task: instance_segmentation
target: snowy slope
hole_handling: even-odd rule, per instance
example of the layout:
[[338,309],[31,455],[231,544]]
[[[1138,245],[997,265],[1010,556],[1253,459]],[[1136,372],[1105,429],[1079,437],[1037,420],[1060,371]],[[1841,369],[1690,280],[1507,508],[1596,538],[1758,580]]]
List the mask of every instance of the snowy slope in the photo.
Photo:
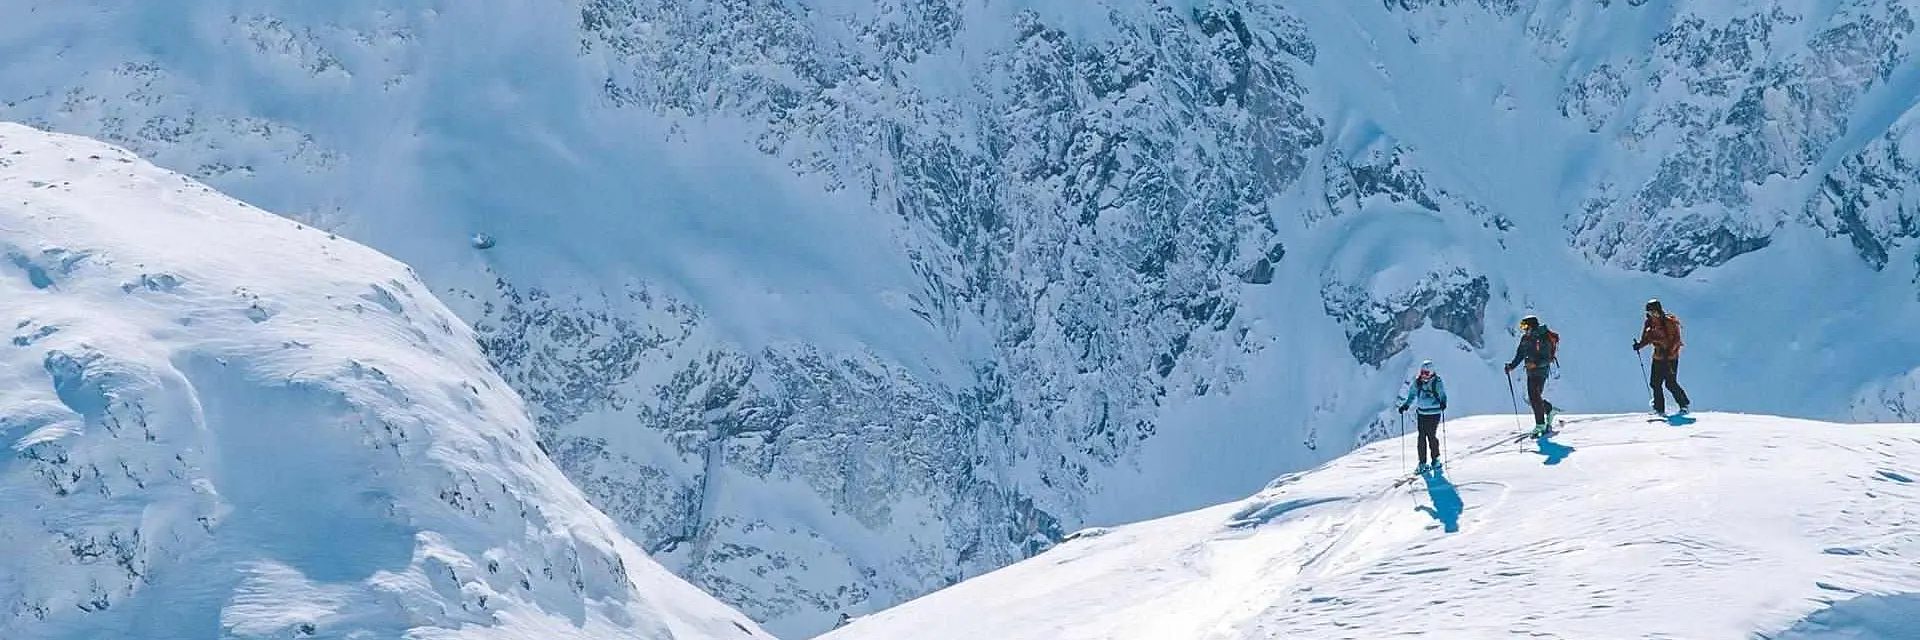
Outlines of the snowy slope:
[[825,637],[831,640],[939,639],[1059,640],[1437,637],[1441,638],[1911,638],[1920,621],[1920,537],[1920,424],[1845,425],[1714,412],[1675,425],[1633,416],[1571,416],[1562,434],[1517,445],[1510,416],[1461,419],[1447,425],[1457,452],[1446,471],[1395,488],[1404,468],[1397,439],[1371,445],[1322,467],[1281,478],[1250,499],[1162,519],[1085,533],[1035,558],[864,619]]
[[551,457],[591,500],[671,569],[788,636],[822,631],[841,612],[866,613],[1023,558],[1085,525],[1139,520],[1240,497],[1277,474],[1319,464],[1387,431],[1389,399],[1421,358],[1440,361],[1461,412],[1506,411],[1510,402],[1499,374],[1518,316],[1539,312],[1568,339],[1555,398],[1582,412],[1639,410],[1646,402],[1630,340],[1642,300],[1659,296],[1686,321],[1690,351],[1681,373],[1701,407],[1834,420],[1920,420],[1920,223],[1912,1],[1247,0],[627,0],[412,2],[17,0],[0,26],[0,116],[104,138],[237,196],[404,260],[474,329],[488,359],[527,403]]
[[355,243],[255,209],[104,143],[0,123],[0,314],[12,337],[0,355],[0,587],[0,638],[709,638],[768,638],[752,622],[656,565],[585,499],[538,448],[522,402],[489,367],[468,330],[404,265]]

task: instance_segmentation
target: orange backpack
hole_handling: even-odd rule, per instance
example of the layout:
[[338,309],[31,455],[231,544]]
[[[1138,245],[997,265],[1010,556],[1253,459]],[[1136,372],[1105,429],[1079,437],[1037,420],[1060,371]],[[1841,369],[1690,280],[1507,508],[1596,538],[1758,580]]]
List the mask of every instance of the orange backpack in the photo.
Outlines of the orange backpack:
[[1682,330],[1681,323],[1676,315],[1669,314],[1665,314],[1665,320],[1668,325],[1668,330],[1670,338],[1676,351],[1685,344],[1680,334]]

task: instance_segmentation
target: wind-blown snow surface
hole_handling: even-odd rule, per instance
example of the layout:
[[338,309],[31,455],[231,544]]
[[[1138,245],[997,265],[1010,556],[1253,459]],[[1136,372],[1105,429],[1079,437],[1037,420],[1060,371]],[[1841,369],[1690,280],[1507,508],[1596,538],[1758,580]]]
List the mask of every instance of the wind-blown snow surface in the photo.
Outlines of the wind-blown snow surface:
[[1084,525],[1132,521],[1227,500],[1387,433],[1390,399],[1420,358],[1439,361],[1459,412],[1511,411],[1500,369],[1518,316],[1538,312],[1566,338],[1555,399],[1579,411],[1628,411],[1646,406],[1631,340],[1644,299],[1659,296],[1685,321],[1689,346],[1681,374],[1700,406],[1835,420],[1920,420],[1920,303],[1916,302],[1920,71],[1913,2],[1780,0],[706,0],[226,1],[12,0],[0,28],[0,116],[105,138],[252,202],[364,243],[409,263],[476,330],[490,361],[530,404],[543,444],[586,495],[673,570],[787,635],[802,635],[1025,557]]
[[100,142],[0,122],[0,320],[12,334],[0,355],[0,570],[0,638],[577,638],[733,639],[768,638],[746,619],[650,561],[540,453],[522,403],[488,366],[469,329],[432,296],[406,266],[362,246],[250,207]]
[[825,638],[836,640],[948,639],[1055,640],[1339,638],[1849,638],[1865,640],[1912,639],[1920,614],[1920,425],[1845,425],[1713,412],[1674,424],[1630,417],[1571,417],[1562,433],[1539,442],[1516,443],[1511,417],[1481,417],[1449,423],[1454,455],[1445,472],[1393,488],[1405,472],[1398,441],[1380,442],[1314,470],[1284,477],[1249,499],[1167,518],[1083,534],[1037,557],[859,621]]

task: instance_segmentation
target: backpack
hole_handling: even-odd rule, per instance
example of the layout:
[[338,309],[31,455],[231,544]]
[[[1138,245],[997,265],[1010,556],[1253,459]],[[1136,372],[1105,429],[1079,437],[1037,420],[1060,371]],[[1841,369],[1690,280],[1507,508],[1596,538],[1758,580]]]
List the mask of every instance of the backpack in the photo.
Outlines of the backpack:
[[1525,338],[1529,340],[1536,340],[1534,351],[1527,359],[1529,369],[1550,364],[1557,364],[1557,351],[1559,340],[1558,333],[1546,327],[1544,342],[1530,335]]
[[1681,323],[1676,315],[1668,314],[1664,314],[1665,320],[1667,324],[1667,329],[1675,350],[1684,345],[1681,335]]
[[1438,399],[1437,389],[1434,383],[1439,380],[1439,375],[1435,375],[1423,381],[1417,378],[1414,382],[1417,397],[1433,398],[1437,403]]

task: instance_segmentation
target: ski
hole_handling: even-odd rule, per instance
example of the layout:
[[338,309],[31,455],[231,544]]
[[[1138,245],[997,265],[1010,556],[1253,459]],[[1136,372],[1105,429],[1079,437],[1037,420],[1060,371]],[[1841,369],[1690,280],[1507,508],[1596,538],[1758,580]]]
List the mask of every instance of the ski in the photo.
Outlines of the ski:
[[1397,488],[1408,484],[1416,480],[1425,478],[1431,474],[1437,474],[1444,470],[1444,466],[1439,466],[1441,467],[1418,470],[1411,474],[1396,480],[1391,486]]
[[1559,435],[1563,425],[1557,423],[1543,432],[1537,432],[1532,430],[1524,431],[1513,438],[1510,442],[1517,443],[1527,440],[1535,440]]
[[1416,473],[1396,480],[1391,486],[1393,488],[1398,488],[1409,484],[1416,480],[1424,479],[1427,475],[1427,473]]

